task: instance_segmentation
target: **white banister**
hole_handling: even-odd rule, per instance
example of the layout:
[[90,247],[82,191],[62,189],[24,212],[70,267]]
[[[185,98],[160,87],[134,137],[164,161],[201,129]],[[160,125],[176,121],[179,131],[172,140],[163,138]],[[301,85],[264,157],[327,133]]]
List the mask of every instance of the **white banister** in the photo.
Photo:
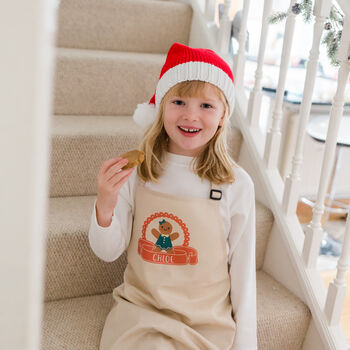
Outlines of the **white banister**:
[[256,71],[255,76],[255,82],[253,90],[251,91],[248,104],[247,119],[250,126],[258,128],[259,126],[259,122],[261,106],[262,94],[261,90],[262,72],[267,41],[268,31],[269,26],[268,22],[268,18],[270,15],[272,7],[272,0],[265,0],[264,5],[262,21],[261,32],[259,47],[258,58],[258,62]]
[[293,13],[292,8],[296,1],[297,0],[291,0],[285,27],[280,70],[274,108],[272,116],[272,126],[266,136],[266,141],[264,153],[264,159],[267,169],[273,169],[277,168],[277,163],[279,152],[281,135],[280,130],[280,126],[282,115],[282,107],[285,87],[287,72],[289,64],[295,24],[295,18],[297,16]]
[[300,170],[302,162],[302,157],[304,145],[305,132],[310,113],[312,102],[312,97],[317,73],[319,54],[319,48],[325,20],[329,14],[331,5],[331,0],[320,0],[315,2],[314,11],[315,19],[313,35],[313,42],[309,57],[304,85],[302,101],[300,111],[300,118],[295,154],[293,158],[291,174],[286,178],[283,199],[283,208],[285,215],[295,215],[299,198],[300,186]]
[[215,17],[216,11],[217,1],[215,0],[206,0],[205,12],[205,16],[209,22],[213,22],[215,21]]
[[242,14],[241,25],[238,37],[239,47],[238,51],[234,58],[233,65],[233,71],[235,82],[237,88],[242,88],[243,90],[244,84],[244,76],[245,58],[246,60],[245,53],[245,48],[247,37],[246,33],[247,29],[247,25],[248,15],[250,4],[250,0],[244,0]]
[[218,36],[218,49],[220,53],[227,54],[229,51],[229,42],[231,38],[231,29],[232,23],[229,14],[230,9],[232,0],[225,0],[224,3],[224,9],[223,14],[220,20],[220,26]]
[[324,210],[324,204],[327,187],[329,182],[335,155],[335,151],[340,122],[342,117],[344,101],[344,92],[349,78],[350,64],[349,60],[350,52],[349,48],[350,38],[350,23],[349,18],[345,17],[342,35],[338,57],[341,63],[338,72],[337,90],[333,102],[330,114],[330,118],[327,135],[319,185],[316,203],[313,209],[313,217],[310,225],[308,225],[305,234],[305,239],[303,249],[303,258],[308,268],[315,268],[316,263],[322,237],[321,217]]

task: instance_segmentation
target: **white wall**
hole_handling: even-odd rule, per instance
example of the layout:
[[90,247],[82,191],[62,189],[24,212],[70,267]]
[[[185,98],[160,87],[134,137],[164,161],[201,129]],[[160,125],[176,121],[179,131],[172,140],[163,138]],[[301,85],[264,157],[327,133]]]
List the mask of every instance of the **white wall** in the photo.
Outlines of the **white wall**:
[[0,350],[36,350],[40,348],[40,326],[42,310],[43,279],[45,223],[48,192],[49,164],[49,132],[50,128],[55,29],[55,10],[51,0],[1,0],[0,5],[0,45],[1,49],[0,70],[0,104],[1,108],[0,129],[0,220],[1,224],[0,251]]

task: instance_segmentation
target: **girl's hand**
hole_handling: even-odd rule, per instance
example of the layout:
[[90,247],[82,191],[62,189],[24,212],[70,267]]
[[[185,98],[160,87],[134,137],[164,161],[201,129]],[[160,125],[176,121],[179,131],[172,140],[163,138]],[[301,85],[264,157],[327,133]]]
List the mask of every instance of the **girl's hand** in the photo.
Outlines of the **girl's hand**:
[[108,227],[112,220],[113,211],[116,205],[120,189],[130,176],[134,168],[125,170],[121,170],[128,162],[129,160],[118,157],[105,161],[99,171],[97,180],[98,184],[98,191],[96,204],[97,220],[100,226]]

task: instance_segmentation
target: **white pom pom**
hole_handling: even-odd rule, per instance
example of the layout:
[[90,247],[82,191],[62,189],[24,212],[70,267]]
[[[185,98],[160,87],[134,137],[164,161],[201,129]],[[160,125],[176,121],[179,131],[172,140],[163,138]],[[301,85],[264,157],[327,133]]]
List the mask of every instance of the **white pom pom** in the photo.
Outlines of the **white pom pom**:
[[148,102],[144,102],[146,103],[138,104],[134,112],[133,117],[134,121],[142,128],[145,130],[149,126],[154,122],[156,117],[157,111],[154,104],[149,104]]

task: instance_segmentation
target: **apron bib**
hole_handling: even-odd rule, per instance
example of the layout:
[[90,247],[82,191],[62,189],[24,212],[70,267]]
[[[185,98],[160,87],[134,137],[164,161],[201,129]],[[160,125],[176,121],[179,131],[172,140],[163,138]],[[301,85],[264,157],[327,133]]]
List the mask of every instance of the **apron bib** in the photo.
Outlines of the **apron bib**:
[[[236,324],[232,316],[232,307],[229,296],[230,288],[230,279],[228,269],[225,234],[219,210],[219,200],[181,197],[161,193],[146,188],[143,183],[139,182],[136,189],[135,210],[131,239],[127,251],[128,263],[124,273],[124,283],[113,290],[115,303],[107,317],[100,342],[100,350],[222,350],[229,350],[233,344],[236,328]],[[213,195],[220,192],[212,188]]]

